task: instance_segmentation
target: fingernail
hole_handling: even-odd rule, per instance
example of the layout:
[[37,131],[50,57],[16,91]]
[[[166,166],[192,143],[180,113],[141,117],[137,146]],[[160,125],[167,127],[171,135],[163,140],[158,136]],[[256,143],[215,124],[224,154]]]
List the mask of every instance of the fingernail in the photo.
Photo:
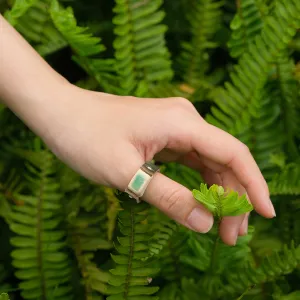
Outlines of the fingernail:
[[270,203],[269,201],[270,210],[271,210],[274,217],[276,217],[276,213],[272,202],[271,199],[269,199]]
[[195,231],[203,233],[206,233],[212,228],[213,224],[213,218],[211,214],[206,211],[198,207],[193,209],[188,218],[187,221],[188,226],[195,230]]

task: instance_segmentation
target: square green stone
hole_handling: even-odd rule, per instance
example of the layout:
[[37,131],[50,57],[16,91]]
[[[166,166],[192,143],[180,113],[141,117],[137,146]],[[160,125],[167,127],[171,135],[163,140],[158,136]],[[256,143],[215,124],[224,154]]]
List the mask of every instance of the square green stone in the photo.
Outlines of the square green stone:
[[133,182],[132,183],[131,187],[136,191],[139,191],[143,184],[144,184],[145,180],[145,179],[141,174],[137,174]]

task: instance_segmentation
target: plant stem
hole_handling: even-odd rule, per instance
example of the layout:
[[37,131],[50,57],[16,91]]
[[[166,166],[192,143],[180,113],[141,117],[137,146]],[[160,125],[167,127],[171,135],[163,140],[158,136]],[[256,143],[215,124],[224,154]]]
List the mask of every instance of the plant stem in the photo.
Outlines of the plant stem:
[[247,291],[243,291],[245,292],[236,300],[241,300],[253,287],[254,289],[254,285],[249,287],[245,290]]
[[222,218],[218,218],[217,227],[217,235],[215,239],[213,248],[211,260],[210,269],[211,274],[212,274],[216,271],[217,265],[216,266],[217,262],[218,250],[219,250],[220,238],[219,231]]

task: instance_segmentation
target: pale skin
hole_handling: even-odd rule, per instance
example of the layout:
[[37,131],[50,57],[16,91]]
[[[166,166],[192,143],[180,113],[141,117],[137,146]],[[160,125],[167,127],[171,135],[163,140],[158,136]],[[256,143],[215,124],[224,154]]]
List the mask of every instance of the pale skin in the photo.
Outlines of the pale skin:
[[[241,194],[246,192],[257,213],[267,218],[275,217],[275,211],[269,196],[267,184],[249,150],[244,144],[229,134],[207,123],[188,100],[180,98],[152,99],[141,99],[129,96],[125,97],[90,91],[79,88],[71,84],[48,65],[35,51],[0,15],[0,99],[41,138],[53,152],[59,158],[80,174],[97,183],[124,190],[135,173],[144,162],[154,158],[160,161],[176,161],[200,172],[208,184],[216,183],[236,190]],[[213,217],[205,208],[197,203],[188,189],[157,172],[150,183],[142,199],[155,206],[178,222],[195,231],[205,233],[209,231],[213,224]],[[238,235],[246,235],[248,226],[248,214],[236,217],[227,217],[222,220],[220,227],[221,238],[226,244],[235,245]]]

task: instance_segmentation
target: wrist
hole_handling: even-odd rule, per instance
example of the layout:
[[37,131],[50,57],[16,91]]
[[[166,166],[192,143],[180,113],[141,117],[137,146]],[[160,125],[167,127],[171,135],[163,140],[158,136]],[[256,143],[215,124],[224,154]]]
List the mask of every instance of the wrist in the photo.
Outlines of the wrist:
[[43,139],[48,139],[48,135],[51,135],[51,129],[56,127],[58,113],[64,105],[64,99],[68,96],[69,92],[72,88],[72,85],[64,78],[57,74],[58,75],[56,79],[45,82],[37,80],[33,88],[33,86],[26,84],[20,84],[20,88],[12,94],[10,98],[4,98],[4,103],[34,132]]

